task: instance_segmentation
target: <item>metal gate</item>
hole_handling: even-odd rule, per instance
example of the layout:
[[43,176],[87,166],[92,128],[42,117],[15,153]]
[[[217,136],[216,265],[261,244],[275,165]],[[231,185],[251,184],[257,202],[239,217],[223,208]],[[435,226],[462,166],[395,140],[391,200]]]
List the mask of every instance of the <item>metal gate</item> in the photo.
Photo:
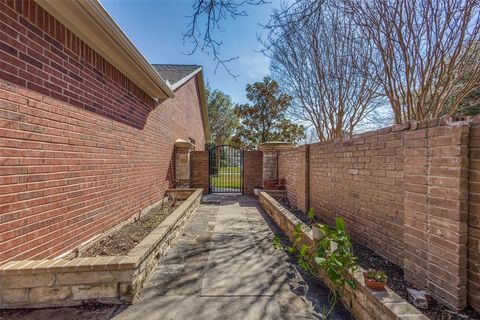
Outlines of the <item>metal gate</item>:
[[243,193],[244,179],[243,180],[244,166],[244,153],[243,149],[228,145],[220,145],[209,150],[209,193]]

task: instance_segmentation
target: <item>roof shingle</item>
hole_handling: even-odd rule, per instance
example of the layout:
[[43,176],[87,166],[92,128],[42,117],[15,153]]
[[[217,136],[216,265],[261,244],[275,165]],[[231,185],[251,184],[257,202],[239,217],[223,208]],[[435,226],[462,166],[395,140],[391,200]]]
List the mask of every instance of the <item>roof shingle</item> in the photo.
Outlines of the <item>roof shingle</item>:
[[162,78],[168,82],[170,86],[175,88],[177,83],[184,78],[189,75],[193,73],[193,72],[198,69],[202,67],[198,65],[186,65],[164,64],[152,64],[152,65]]

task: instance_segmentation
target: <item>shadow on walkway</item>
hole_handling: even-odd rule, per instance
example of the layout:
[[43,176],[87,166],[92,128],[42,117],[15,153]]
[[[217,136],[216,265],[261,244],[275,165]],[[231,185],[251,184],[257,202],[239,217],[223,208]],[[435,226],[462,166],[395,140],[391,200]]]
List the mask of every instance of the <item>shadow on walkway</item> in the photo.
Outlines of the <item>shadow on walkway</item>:
[[[91,306],[93,307],[48,309],[33,311],[23,310],[14,319],[43,319],[47,320],[66,319],[113,319],[117,320],[134,319],[293,319],[321,319],[322,310],[329,307],[328,298],[328,289],[318,280],[302,272],[295,263],[294,259],[281,250],[274,250],[272,243],[273,234],[282,235],[280,231],[260,206],[255,198],[238,195],[209,195],[204,198],[204,202],[188,223],[144,286],[138,297],[131,306]],[[353,319],[353,317],[339,304],[328,319]]]

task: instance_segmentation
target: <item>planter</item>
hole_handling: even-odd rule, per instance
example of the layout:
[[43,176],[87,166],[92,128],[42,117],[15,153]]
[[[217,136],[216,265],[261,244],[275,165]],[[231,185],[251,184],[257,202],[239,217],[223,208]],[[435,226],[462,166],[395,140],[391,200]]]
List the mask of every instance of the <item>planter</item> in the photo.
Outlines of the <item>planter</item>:
[[254,195],[258,197],[260,192],[262,189],[258,188],[254,188],[253,191],[254,189]]
[[367,287],[374,290],[385,290],[386,282],[387,284],[387,280],[386,278],[382,280],[381,281],[367,278],[367,272],[364,272],[363,274],[364,278],[364,282]]
[[182,231],[187,221],[200,204],[203,191],[202,189],[191,189],[187,191],[177,190],[179,198],[187,197],[184,202],[139,243],[125,255],[117,256],[87,257],[83,258],[10,261],[0,266],[0,309],[13,308],[39,308],[72,306],[95,302],[107,304],[131,303],[149,275],[166,252],[170,245]]
[[[346,286],[341,298],[341,300],[346,308],[352,312],[356,319],[371,319],[394,320],[401,319],[430,320],[416,308],[386,286],[383,291],[374,291],[367,288],[367,281],[362,281],[364,269],[359,266],[353,275],[354,282],[357,287],[355,291]],[[308,245],[314,244],[313,235],[313,230],[302,222],[266,192],[260,192],[259,199],[260,203],[267,213],[286,235],[292,240],[292,231],[298,223],[302,224],[303,242]],[[325,284],[331,288],[330,281],[321,269],[318,274]]]

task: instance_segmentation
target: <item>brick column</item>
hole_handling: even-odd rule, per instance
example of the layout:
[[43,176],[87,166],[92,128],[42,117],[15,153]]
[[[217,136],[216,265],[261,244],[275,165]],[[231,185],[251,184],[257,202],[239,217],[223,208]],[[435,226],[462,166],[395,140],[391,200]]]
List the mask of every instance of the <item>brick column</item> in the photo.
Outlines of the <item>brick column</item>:
[[175,188],[190,188],[191,184],[191,177],[190,173],[191,169],[191,161],[190,154],[194,146],[194,145],[188,141],[186,141],[178,138],[175,143]]
[[272,181],[278,179],[278,156],[280,151],[288,150],[293,148],[293,144],[288,142],[277,142],[273,141],[264,143],[259,146],[259,150],[263,152],[263,186],[266,190],[265,185]]
[[257,187],[261,188],[262,184],[263,160],[262,151],[244,151],[244,195],[253,195],[253,189]]
[[203,188],[204,194],[208,194],[209,190],[209,151],[193,151],[191,154],[191,172],[192,188]]
[[419,129],[406,132],[404,148],[405,191],[404,206],[405,210],[404,221],[404,240],[405,244],[404,265],[406,278],[418,287],[426,288],[437,298],[457,309],[463,309],[466,305],[467,266],[466,262],[468,188],[468,149],[469,127],[467,123],[460,122],[453,125]]

